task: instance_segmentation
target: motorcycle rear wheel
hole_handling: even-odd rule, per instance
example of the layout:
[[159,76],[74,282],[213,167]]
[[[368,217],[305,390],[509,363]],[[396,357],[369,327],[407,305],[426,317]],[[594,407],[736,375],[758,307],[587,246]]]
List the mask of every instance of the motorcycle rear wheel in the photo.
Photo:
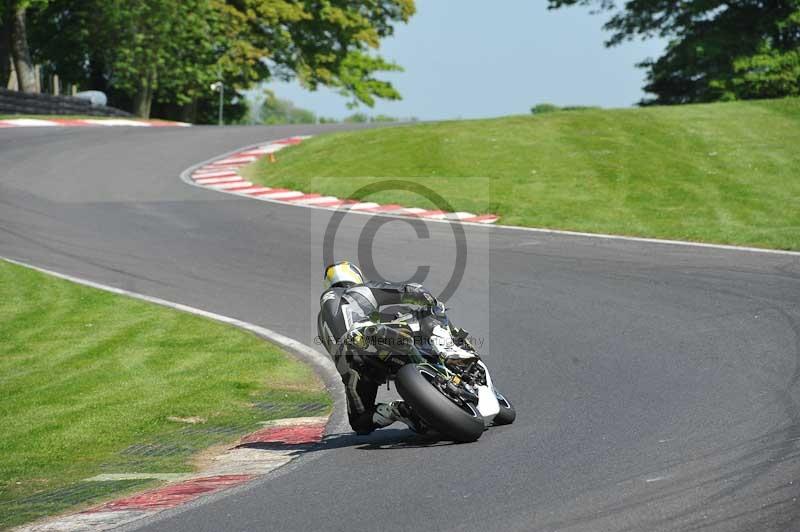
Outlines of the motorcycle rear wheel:
[[429,378],[434,377],[418,365],[408,364],[400,369],[395,378],[395,383],[398,391],[403,398],[428,426],[447,438],[457,442],[471,442],[477,440],[482,434],[485,429],[484,420],[477,411],[473,409],[469,412],[455,403],[438,390]]

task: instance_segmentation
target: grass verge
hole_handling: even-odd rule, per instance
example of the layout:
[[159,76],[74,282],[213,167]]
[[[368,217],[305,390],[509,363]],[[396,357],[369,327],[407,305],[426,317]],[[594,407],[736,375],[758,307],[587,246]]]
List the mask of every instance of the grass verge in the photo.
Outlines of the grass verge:
[[318,136],[279,153],[277,165],[262,160],[244,170],[247,178],[266,185],[429,208],[416,194],[389,190],[368,197],[353,193],[361,187],[382,179],[397,178],[423,183],[446,198],[454,210],[500,214],[502,224],[800,250],[800,122],[800,98],[777,100],[612,110],[586,110],[480,120],[443,122]]
[[100,473],[167,473],[192,471],[192,456],[209,446],[230,441],[259,427],[260,420],[327,413],[331,403],[311,369],[253,335],[213,321],[82,286],[0,261],[0,416],[3,436],[0,440],[0,528],[6,528],[152,484],[148,481],[88,482],[84,480]]

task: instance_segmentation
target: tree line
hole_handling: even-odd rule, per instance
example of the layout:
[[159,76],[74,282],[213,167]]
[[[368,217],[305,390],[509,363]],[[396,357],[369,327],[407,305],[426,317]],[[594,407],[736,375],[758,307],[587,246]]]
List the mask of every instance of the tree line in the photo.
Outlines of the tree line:
[[[214,122],[217,99],[210,86],[220,80],[225,85],[225,117],[239,122],[247,111],[241,92],[263,81],[297,79],[310,90],[322,85],[337,89],[354,103],[373,105],[375,98],[397,99],[401,96],[390,83],[378,78],[380,72],[401,70],[375,53],[382,39],[392,34],[395,23],[407,22],[416,10],[412,0],[0,0],[0,87],[6,87],[13,64],[21,91],[35,91],[38,84],[33,65],[75,87],[105,91],[111,104],[146,118],[151,115],[195,122]],[[612,34],[606,45],[612,46],[631,39],[658,36],[669,40],[662,56],[639,63],[647,72],[645,91],[653,95],[641,104],[673,104],[800,95],[800,3],[796,0],[627,0],[623,5],[611,0],[547,0],[551,9],[575,5],[593,6],[611,15],[605,26]]]
[[612,0],[548,0],[551,9],[574,5],[593,6],[599,12],[612,14],[605,26],[612,34],[606,45],[613,46],[632,39],[658,36],[669,39],[664,54],[656,59],[647,59],[638,65],[646,69],[645,91],[654,95],[640,103],[647,104],[674,104],[742,99],[771,98],[800,95],[800,2],[796,0],[628,0],[622,5]]
[[372,115],[359,111],[354,112],[340,120],[331,117],[319,116],[313,111],[297,106],[291,100],[279,98],[272,90],[265,89],[262,96],[263,100],[256,98],[248,101],[249,109],[243,123],[270,125],[287,124],[342,123],[361,123],[417,122],[417,117],[407,117],[403,118],[381,114]]
[[323,85],[337,89],[354,104],[373,105],[376,98],[399,99],[400,95],[390,83],[376,77],[381,72],[402,70],[400,66],[384,59],[375,53],[382,39],[393,34],[393,24],[407,22],[416,10],[412,0],[0,0],[0,87],[6,87],[13,65],[20,90],[34,92],[37,86],[34,65],[79,88],[105,91],[110,105],[131,111],[141,117],[156,116],[194,122],[214,122],[218,95],[210,87],[220,80],[225,86],[226,119],[240,120],[247,111],[241,92],[263,81],[297,79],[308,89]]

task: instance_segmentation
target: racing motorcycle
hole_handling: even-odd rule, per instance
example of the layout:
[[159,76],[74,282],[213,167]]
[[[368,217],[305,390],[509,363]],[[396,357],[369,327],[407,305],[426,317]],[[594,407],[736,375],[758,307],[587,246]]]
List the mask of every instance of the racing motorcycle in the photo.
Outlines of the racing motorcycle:
[[356,323],[344,338],[362,353],[361,360],[394,382],[399,393],[421,424],[423,431],[432,430],[446,438],[459,442],[476,441],[489,426],[512,424],[517,414],[512,404],[494,385],[488,369],[471,343],[466,332],[451,325],[443,308],[438,311],[434,309],[408,310],[394,314],[389,320],[377,314],[370,320]]

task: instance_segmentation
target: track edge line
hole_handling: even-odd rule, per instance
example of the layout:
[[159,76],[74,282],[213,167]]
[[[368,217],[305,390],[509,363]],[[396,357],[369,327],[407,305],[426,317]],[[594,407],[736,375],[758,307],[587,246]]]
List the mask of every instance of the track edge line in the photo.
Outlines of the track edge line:
[[[19,260],[0,255],[0,261],[36,271],[72,283],[142,301],[227,324],[252,333],[261,338],[269,341],[293,353],[301,362],[309,365],[321,379],[326,390],[333,400],[333,407],[322,436],[342,426],[343,422],[341,385],[338,373],[329,357],[301,342],[261,326],[235,318],[197,308],[187,305],[89,280],[79,277],[54,271]],[[140,521],[158,520],[157,515],[150,513],[139,516],[127,523],[121,523],[112,527],[127,528]],[[24,529],[57,517],[57,516],[19,526],[15,530]],[[270,473],[260,476],[263,481],[267,481]],[[195,506],[191,502],[179,506]],[[207,497],[209,502],[216,497]],[[160,510],[157,514],[170,510]],[[275,468],[282,469],[286,465]],[[179,510],[178,506],[171,510]]]
[[[723,244],[719,244],[678,240],[596,233],[534,227],[517,226],[498,224],[489,224],[461,221],[455,222],[451,220],[443,219],[419,218],[425,222],[440,223],[459,223],[467,226],[488,228],[497,230],[520,231],[583,238],[594,238],[606,240],[614,240],[662,245],[692,247],[738,252],[757,253],[800,257],[800,251],[795,251]],[[237,153],[257,148],[265,143],[274,142],[274,140],[264,140],[264,141],[247,145],[210,158],[189,167],[180,173],[180,179],[188,185],[209,191],[209,188],[196,183],[191,179],[191,175],[195,170],[215,161],[223,159]],[[296,207],[323,210],[338,210],[324,207],[317,207],[313,205],[296,204],[266,199],[260,201]],[[387,213],[361,212],[357,211],[348,211],[359,215],[378,216],[393,218],[408,218]],[[230,193],[233,195],[246,198],[250,196]],[[215,191],[224,193],[226,191]]]

